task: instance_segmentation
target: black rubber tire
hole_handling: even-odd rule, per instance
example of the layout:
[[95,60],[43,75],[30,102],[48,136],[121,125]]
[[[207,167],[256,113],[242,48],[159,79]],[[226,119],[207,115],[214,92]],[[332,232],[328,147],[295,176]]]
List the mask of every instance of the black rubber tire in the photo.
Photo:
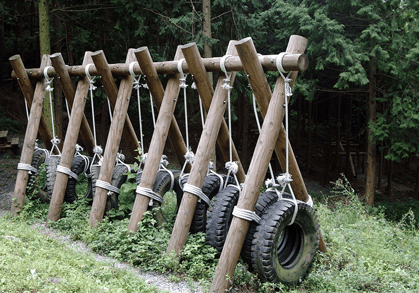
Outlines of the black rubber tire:
[[[248,264],[249,270],[252,270],[251,256],[252,242],[258,226],[260,225],[254,221],[249,222],[249,228],[247,233],[241,253],[241,257],[244,262]],[[267,211],[270,206],[278,201],[278,194],[274,191],[267,191],[259,195],[258,200],[256,204],[254,212],[260,217]]]
[[308,272],[314,260],[319,244],[319,239],[320,235],[318,221],[313,208],[305,203],[298,201],[298,212],[293,224],[288,226],[293,216],[295,205],[289,201],[281,200],[272,205],[262,217],[261,221],[254,236],[251,255],[253,268],[258,275],[265,281],[277,283],[294,284],[299,282]]
[[92,196],[91,198],[93,199],[95,195],[96,185],[96,181],[98,180],[100,172],[101,166],[96,164],[93,164],[90,169],[91,173],[92,189]]
[[228,186],[225,188],[216,195],[215,199],[212,203],[209,211],[206,228],[206,243],[217,249],[218,252],[221,253],[223,247],[227,236],[228,231],[230,227],[233,216],[232,214],[234,206],[237,204],[240,193],[236,186]]
[[[204,232],[206,231],[207,219],[208,207],[206,203],[202,200],[197,202],[196,208],[190,228],[190,233]],[[202,190],[205,195],[211,200],[215,197],[220,190],[220,186],[221,182],[219,177],[215,175],[207,175],[204,179]],[[174,187],[177,199],[177,210],[180,206],[183,196],[183,191],[181,187],[179,181]],[[182,186],[187,183],[188,177],[187,175],[181,179]],[[226,175],[221,175],[224,183],[227,177]],[[233,183],[231,176],[229,179],[229,184]]]
[[[120,189],[121,185],[127,180],[127,175],[124,175],[128,172],[128,168],[124,165],[116,165],[113,171],[111,180],[110,184]],[[92,191],[92,198],[94,198],[95,194],[96,187],[96,183],[99,177],[101,166],[97,165],[92,165],[91,168]],[[105,212],[113,208],[118,209],[118,193],[113,193],[107,197]]]
[[[78,197],[76,191],[76,187],[78,180],[74,179],[73,177],[69,176],[66,190],[64,200],[66,202],[73,203],[76,199],[77,201]],[[84,158],[82,156],[76,155],[73,159],[71,166],[71,171],[75,173],[75,174],[79,176],[84,171],[86,162]],[[92,187],[91,178],[88,178],[88,184],[86,192],[84,196],[84,198],[89,197],[89,193],[92,193]],[[92,159],[92,158],[88,157],[88,164],[90,164]]]
[[[37,173],[32,173],[30,170],[28,173],[28,185],[32,185],[35,184],[37,175],[40,171],[40,168],[43,163],[45,163],[46,157],[46,153],[42,150],[38,150],[40,149],[36,150],[35,149],[32,159],[31,166],[37,169]],[[41,189],[45,189],[46,183],[45,186],[42,186]]]
[[[120,189],[123,183],[125,183],[128,177],[127,173],[128,173],[129,170],[127,166],[120,164],[121,165],[116,165],[113,171],[112,178],[110,183],[111,185]],[[108,197],[105,211],[107,211],[111,209],[118,209],[118,200],[119,194],[117,193],[112,192]]]
[[48,158],[47,163],[47,179],[46,183],[47,189],[47,197],[41,197],[41,202],[49,203],[51,200],[53,192],[56,179],[57,169],[57,165],[58,167],[61,157],[62,156],[52,155]]
[[[156,175],[156,179],[153,187],[153,191],[162,197],[164,197],[165,193],[169,191],[171,186],[171,177],[169,173],[165,171],[158,171]],[[137,174],[136,181],[137,185],[140,185],[141,180],[143,172],[138,172]],[[153,200],[153,208],[162,205],[158,202]]]

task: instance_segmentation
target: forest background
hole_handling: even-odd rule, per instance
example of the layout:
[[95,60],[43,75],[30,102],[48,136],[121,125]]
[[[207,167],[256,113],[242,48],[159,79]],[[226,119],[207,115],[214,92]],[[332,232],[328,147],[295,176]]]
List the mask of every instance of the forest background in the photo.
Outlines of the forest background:
[[[26,118],[24,102],[15,80],[10,77],[11,69],[7,58],[20,53],[26,68],[38,68],[41,54],[61,52],[68,65],[80,65],[85,51],[103,50],[109,63],[124,62],[128,49],[147,46],[154,61],[172,60],[177,46],[191,42],[196,42],[204,57],[223,56],[230,40],[237,40],[251,36],[260,54],[277,54],[285,50],[290,34],[302,35],[309,40],[306,52],[310,61],[309,69],[299,75],[291,101],[291,142],[304,178],[309,178],[325,186],[344,173],[370,206],[378,199],[397,201],[412,198],[419,201],[419,95],[418,90],[419,62],[419,25],[418,20],[419,2],[412,0],[379,1],[337,0],[263,0],[255,1],[217,0],[187,1],[159,0],[151,1],[133,0],[88,1],[78,0],[22,0],[12,1],[0,0],[1,21],[0,26],[0,124],[2,129],[24,133]],[[233,90],[234,139],[244,166],[248,167],[257,137],[256,124],[252,110],[252,99],[245,74],[239,74]],[[104,99],[95,99],[97,112],[95,118],[99,125],[99,144],[105,145],[109,119],[103,89],[95,94]],[[58,134],[63,138],[66,123],[65,106],[60,91],[56,90],[54,103]],[[192,142],[197,144],[201,131],[199,114],[191,117],[194,138]],[[137,105],[132,103],[129,114],[134,124],[138,126]],[[198,98],[190,100],[191,113],[199,113]],[[182,101],[178,102],[176,113],[182,130]],[[268,80],[273,84],[278,73],[268,72]],[[151,139],[152,123],[148,123],[145,133]],[[142,102],[148,103],[148,94],[143,92]],[[86,114],[91,121],[92,117],[86,108]],[[192,89],[188,94],[197,96]]]

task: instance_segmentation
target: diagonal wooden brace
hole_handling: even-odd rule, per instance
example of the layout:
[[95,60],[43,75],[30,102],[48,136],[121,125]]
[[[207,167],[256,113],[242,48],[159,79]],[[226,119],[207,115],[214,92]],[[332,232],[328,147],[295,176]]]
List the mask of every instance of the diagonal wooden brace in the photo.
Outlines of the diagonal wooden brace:
[[[112,173],[113,172],[124,126],[128,120],[127,113],[131,94],[133,87],[133,77],[130,75],[124,77],[121,81],[114,109],[113,117],[110,128],[104,153],[103,160],[98,180],[108,183],[111,181]],[[92,227],[102,220],[105,211],[108,191],[102,187],[96,186],[96,189],[91,212],[89,222],[90,226]],[[92,58],[97,68],[101,68],[104,72],[108,67],[103,51],[98,51],[92,54]],[[135,61],[134,49],[129,49],[126,60],[128,64]],[[109,84],[105,81],[102,74],[102,80],[105,88],[110,88]],[[132,140],[132,147],[139,148],[138,141],[134,144]],[[135,132],[131,138],[136,137]],[[113,78],[111,84],[114,84]]]
[[[86,97],[88,93],[90,84],[87,77],[84,77],[79,80],[75,94],[72,89],[74,98],[72,105],[72,110],[63,146],[63,149],[59,165],[66,168],[71,169],[71,165],[73,160],[74,154],[79,132],[85,119],[84,112],[86,101]],[[57,171],[54,187],[47,219],[53,221],[57,221],[60,217],[61,210],[68,181],[68,175]],[[66,82],[72,88],[70,79],[66,70],[64,62],[60,53],[51,55],[51,60],[56,71],[62,83]],[[86,65],[92,63],[91,52],[86,52],[82,65]],[[67,89],[63,87],[63,91],[71,91],[71,89]],[[92,145],[90,149],[94,149]],[[93,141],[93,136],[91,138]]]
[[[36,140],[42,115],[43,103],[46,91],[46,87],[45,80],[43,79],[37,82],[30,111],[29,119],[25,135],[20,162],[22,164],[31,164]],[[11,210],[12,214],[17,214],[18,212],[23,206],[26,190],[27,183],[29,178],[27,170],[18,170],[15,188],[12,201]],[[41,69],[50,64],[49,56],[44,54],[41,64]]]
[[[72,111],[73,105],[75,98],[76,93],[72,84],[71,79],[66,66],[62,57],[61,53],[55,53],[50,56],[53,68],[58,76],[64,95],[67,100],[70,111]],[[93,133],[83,112],[82,118],[80,126],[76,129],[74,129],[78,134],[79,130],[85,146],[85,151],[89,153],[90,156],[93,156],[94,140]],[[83,65],[86,65],[93,62],[90,56],[91,52],[86,52],[84,58]],[[84,92],[84,97],[88,96],[87,95],[88,91],[84,90],[81,92],[77,93],[81,96]],[[86,62],[86,58],[88,58],[90,62]],[[84,76],[81,80],[85,81]],[[85,86],[82,87],[85,88]]]
[[[173,116],[180,89],[180,74],[178,74],[171,76],[168,81],[156,123],[149,149],[146,163],[143,170],[143,174],[139,187],[144,188],[153,189],[161,157],[170,127],[173,120]],[[137,193],[128,228],[131,231],[137,231],[137,225],[141,220],[147,209],[150,200],[147,196]],[[147,75],[147,70],[152,70],[153,65],[151,59],[147,57],[150,53],[143,51],[137,51],[138,60],[140,67],[144,69],[143,73]],[[182,52],[178,46],[174,59],[179,60],[183,57]],[[155,79],[156,75],[153,74],[153,80],[152,80],[147,77],[147,82],[155,85],[157,81]],[[139,56],[140,52],[147,53]]]
[[[221,74],[218,80],[210,108],[207,117],[205,125],[198,146],[188,182],[188,184],[198,187],[202,186],[204,178],[207,173],[211,152],[214,147],[227,105],[227,91],[223,87],[225,75]],[[198,199],[196,196],[188,192],[184,192],[182,200],[171,236],[171,238],[166,253],[170,253],[174,250],[178,254],[180,250],[184,247],[195,210]],[[230,41],[226,55],[238,55],[234,45],[234,41]],[[234,84],[235,72],[232,72],[230,85]]]

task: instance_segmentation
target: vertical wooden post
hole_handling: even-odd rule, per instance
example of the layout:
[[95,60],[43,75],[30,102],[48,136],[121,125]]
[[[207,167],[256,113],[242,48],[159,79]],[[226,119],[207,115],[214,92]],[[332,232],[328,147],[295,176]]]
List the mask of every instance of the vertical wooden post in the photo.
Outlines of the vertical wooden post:
[[[167,137],[173,116],[174,111],[180,90],[180,74],[175,74],[169,78],[159,112],[149,149],[146,163],[144,167],[143,174],[139,187],[153,189],[161,157]],[[137,193],[129,224],[128,229],[132,231],[137,231],[137,225],[141,220],[147,209],[150,200],[147,196]],[[140,67],[148,68],[150,70],[154,66],[147,49],[142,47],[142,50],[136,52],[138,57],[143,57],[138,59]],[[178,46],[174,60],[179,60],[184,56]],[[146,82],[152,82],[150,79]]]
[[[128,121],[127,116],[127,111],[133,86],[133,77],[130,75],[126,75],[121,81],[115,106],[112,120],[106,145],[101,168],[98,180],[108,183],[110,183],[115,164],[117,154],[125,122]],[[109,191],[96,185],[96,189],[89,221],[90,227],[94,226],[103,219],[107,198],[107,192]],[[98,51],[92,54],[92,58],[96,68],[106,71],[108,67],[103,51]],[[129,49],[126,60],[128,64],[136,60],[132,49]],[[105,88],[110,85],[104,83]],[[136,148],[138,148],[138,142],[136,142]],[[103,78],[101,82],[106,82]],[[133,137],[136,137],[135,132]]]
[[[102,50],[95,52],[92,55],[92,56],[96,69],[101,77],[102,82],[106,94],[109,99],[112,109],[116,108],[117,98],[119,93],[112,74],[110,70],[105,56]],[[139,154],[135,151],[139,148],[138,139],[130,119],[128,115],[126,115],[125,120],[125,124],[123,127],[123,136],[127,143],[133,158]],[[100,62],[99,68],[96,62]]]
[[[253,90],[262,115],[263,117],[267,113],[268,105],[270,99],[272,95],[271,91],[262,67],[257,57],[257,53],[252,41],[251,38],[244,39],[236,46],[240,57],[242,61],[245,72],[249,75],[253,73],[251,79],[249,76],[249,82]],[[306,202],[310,199],[297,162],[291,146],[289,143],[289,172],[292,176],[293,181],[291,183],[292,188],[297,199]],[[285,154],[286,152],[286,136],[282,121],[284,117],[284,112],[281,112],[281,126],[278,130],[279,132],[276,144],[275,145],[275,151],[278,159],[283,170],[285,170],[286,160]],[[286,52],[293,54],[303,54],[308,40],[300,36],[292,35],[287,46]],[[293,71],[290,77],[293,81],[289,84],[292,88],[299,71]],[[326,251],[326,247],[322,237],[320,238],[320,250],[324,252]],[[277,87],[282,79],[278,79],[276,83],[275,88]]]
[[[147,85],[154,101],[159,111],[163,102],[164,95],[164,91],[163,86],[160,80],[157,72],[155,68],[150,54],[147,47],[142,47],[134,51],[134,52],[141,68],[141,70],[144,75],[146,79]],[[168,137],[173,149],[177,156],[179,162],[182,166],[184,164],[185,160],[184,156],[187,152],[186,145],[183,139],[182,134],[176,121],[176,120],[173,114],[172,117]],[[189,164],[186,168],[187,173],[190,169]]]
[[[69,94],[73,91],[72,108],[71,115],[67,129],[62,153],[59,165],[66,168],[71,169],[72,162],[79,132],[83,120],[85,120],[84,111],[86,101],[86,97],[88,93],[90,84],[86,76],[79,80],[75,94],[67,71],[64,62],[60,53],[51,55],[51,60],[56,71],[62,83],[69,83],[63,86],[63,90]],[[48,214],[47,219],[53,221],[57,221],[60,217],[61,210],[68,181],[68,175],[57,171],[56,179],[53,191]],[[86,65],[92,63],[91,52],[86,52],[82,65]],[[67,88],[71,86],[71,90]],[[93,141],[93,136],[91,138]]]
[[[52,55],[51,54],[50,58],[61,85],[64,94],[69,106],[70,110],[72,110],[74,99],[75,101],[75,91],[69,74],[63,59],[60,53],[56,53]],[[73,130],[78,133],[80,131],[81,136],[85,145],[85,150],[90,154],[88,155],[93,156],[94,139],[93,134],[84,113],[82,113],[82,118],[80,126],[76,129]],[[83,65],[87,65],[88,63],[92,63],[91,52],[86,52],[83,62]],[[84,97],[86,97],[88,91],[84,89]],[[86,64],[86,57],[90,61]]]
[[[28,75],[22,61],[21,57],[19,55],[15,55],[9,58],[10,63],[15,73],[21,89],[28,106],[30,112],[32,106],[34,91],[29,79]],[[51,149],[52,145],[51,141],[52,137],[51,131],[49,129],[45,118],[42,113],[40,120],[39,133],[47,149]],[[41,64],[41,67],[46,65]],[[43,59],[46,58],[46,54]]]
[[[208,114],[204,129],[201,136],[198,147],[188,181],[188,184],[201,188],[208,169],[208,163],[210,159],[211,151],[214,147],[227,105],[227,90],[222,88],[224,76],[222,73],[218,80],[216,88]],[[184,247],[198,199],[194,194],[184,192],[182,200],[168,246],[167,252],[169,253],[174,250],[177,254]],[[230,41],[226,55],[237,55],[234,45],[234,41]],[[230,85],[234,84],[235,72],[232,72]]]
[[[195,43],[190,43],[181,47],[190,72],[193,76],[196,86],[204,108],[207,113],[209,111],[214,91],[210,82],[202,59]],[[225,162],[229,162],[229,133],[227,125],[224,119],[221,117],[221,124],[217,139],[217,142]],[[232,145],[233,161],[238,161],[239,170],[237,174],[238,179],[242,184],[245,179],[245,173],[237,152],[235,145]],[[204,165],[208,165],[209,162],[199,162]],[[196,159],[194,164],[197,162]]]
[[[37,83],[35,90],[27,127],[24,140],[20,162],[22,164],[31,164],[36,140],[41,118],[42,117],[43,101],[46,90],[45,80],[43,79]],[[12,214],[17,214],[18,212],[23,206],[27,183],[28,183],[28,170],[18,170],[15,188],[12,201],[11,210]],[[44,55],[42,59],[41,69],[50,64],[49,57],[48,55]]]

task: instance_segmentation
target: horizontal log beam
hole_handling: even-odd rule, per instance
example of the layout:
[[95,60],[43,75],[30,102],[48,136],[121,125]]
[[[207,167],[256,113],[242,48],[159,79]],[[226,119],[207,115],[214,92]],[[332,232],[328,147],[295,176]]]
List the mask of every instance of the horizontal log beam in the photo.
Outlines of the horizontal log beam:
[[[303,54],[288,54],[283,57],[283,66],[286,71],[305,71],[308,67],[309,63],[307,55]],[[163,62],[153,62],[158,74],[174,74],[178,73],[177,65],[177,61],[167,61]],[[279,55],[263,55],[259,57],[264,71],[277,71],[276,62],[276,57]],[[207,72],[217,72],[221,71],[220,66],[220,61],[222,57],[215,57],[211,58],[203,58],[205,68]],[[123,76],[130,75],[129,68],[129,64],[117,63],[119,64],[108,64],[113,76]],[[239,57],[235,56],[227,59],[225,64],[227,71],[243,71],[243,66]],[[85,76],[85,66],[80,65],[78,66],[67,66],[70,76]],[[41,69],[36,68],[26,70],[29,77],[35,79],[43,78],[43,73]],[[96,69],[95,66],[89,67],[89,73],[93,76],[100,75]],[[134,65],[134,73],[138,75],[142,74],[139,65]],[[189,68],[185,61],[182,66],[184,73],[189,73]],[[48,71],[48,76],[55,77],[55,70],[51,67]],[[12,78],[17,78],[14,72],[11,73]]]

